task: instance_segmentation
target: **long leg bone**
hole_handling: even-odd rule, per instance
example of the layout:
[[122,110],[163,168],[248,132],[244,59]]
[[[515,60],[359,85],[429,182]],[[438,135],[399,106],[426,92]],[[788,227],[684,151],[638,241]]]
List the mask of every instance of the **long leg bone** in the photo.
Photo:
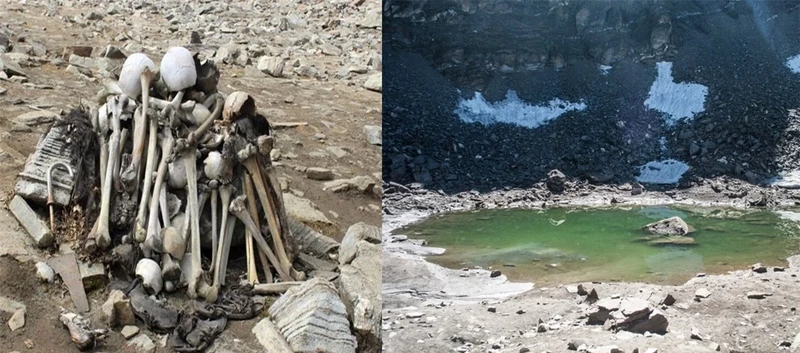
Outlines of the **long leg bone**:
[[187,178],[187,209],[189,210],[191,237],[191,251],[194,255],[192,261],[190,271],[188,278],[188,289],[189,297],[193,299],[199,295],[204,297],[208,301],[216,301],[216,298],[218,290],[209,289],[207,284],[204,279],[201,263],[200,249],[199,210],[197,177],[196,162],[196,146],[192,144],[185,145],[185,141],[179,141],[178,146],[178,151],[180,151],[180,158],[184,160]]
[[218,201],[218,183],[215,179],[209,182],[209,186],[211,190],[211,211],[212,233],[212,254],[211,269],[213,269],[216,261],[217,253],[217,249],[219,240],[218,223],[218,212],[219,208]]
[[[250,284],[254,284],[259,282],[256,270],[255,259],[253,248],[253,237],[257,236],[256,234],[252,234],[248,229],[245,229],[246,260],[247,275],[247,279]],[[245,191],[252,190],[252,187],[250,187],[251,182],[249,176],[245,175],[242,179],[242,186]]]
[[[245,175],[245,194],[247,197],[248,205],[248,209],[257,229],[261,229],[260,221],[258,215],[258,210],[256,202],[256,197],[251,177],[249,175]],[[272,282],[272,274],[266,256],[262,251],[257,251],[267,283]],[[252,236],[259,236],[258,234]]]
[[[149,68],[144,68],[140,76],[142,91],[142,99],[141,114],[137,117],[134,113],[134,123],[135,127],[134,134],[134,144],[131,164],[120,176],[121,181],[127,192],[132,194],[138,186],[139,178],[139,172],[142,155],[144,151],[144,146],[148,121],[147,115],[149,106],[149,97],[150,85],[155,75]],[[151,134],[156,133],[151,130]]]
[[233,224],[229,216],[229,211],[227,206],[230,202],[233,193],[235,189],[231,184],[225,184],[219,187],[219,191],[222,207],[222,215],[220,228],[222,235],[219,241],[214,266],[214,286],[218,288],[225,283],[225,271],[227,259],[230,247],[232,232],[228,232],[228,224]]
[[168,161],[171,157],[173,147],[175,142],[172,136],[170,129],[168,127],[164,129],[165,136],[162,142],[162,149],[161,160],[159,165],[152,195],[150,200],[148,224],[145,241],[153,237],[158,237],[158,217],[159,203],[161,188],[164,183]]
[[95,232],[88,237],[94,240],[97,246],[101,249],[105,249],[110,245],[111,241],[109,230],[109,222],[110,206],[111,190],[113,175],[113,167],[119,158],[120,118],[123,108],[126,103],[126,99],[113,98],[108,101],[112,103],[112,133],[108,144],[109,154],[109,159],[104,172],[106,176],[101,195],[101,203],[100,214],[98,220],[99,223]]
[[119,144],[117,151],[118,155],[113,166],[114,170],[113,169],[114,189],[117,193],[122,191],[122,186],[119,174],[120,169],[122,160],[121,156],[124,146],[127,142],[129,135],[129,130],[126,128],[122,129],[119,137]]
[[273,239],[276,253],[280,261],[279,263],[283,270],[288,273],[292,266],[284,248],[281,226],[279,216],[277,212],[277,205],[275,205],[273,199],[269,196],[265,181],[256,157],[257,147],[249,143],[244,149],[238,152],[238,159],[242,162],[253,179],[254,184],[266,216]]
[[144,178],[144,185],[141,196],[139,209],[137,213],[137,217],[134,226],[134,235],[137,242],[145,242],[147,231],[145,227],[149,202],[148,201],[151,195],[151,188],[153,184],[152,175],[156,164],[158,151],[157,150],[157,135],[158,123],[155,117],[149,118],[149,136],[147,156]]
[[257,228],[245,206],[245,202],[246,196],[242,195],[234,199],[230,204],[230,211],[240,220],[244,223],[246,228],[249,229],[252,234],[257,234],[253,238],[276,269],[282,280],[288,282],[293,280],[289,275],[288,271],[284,270],[275,254],[274,254]]

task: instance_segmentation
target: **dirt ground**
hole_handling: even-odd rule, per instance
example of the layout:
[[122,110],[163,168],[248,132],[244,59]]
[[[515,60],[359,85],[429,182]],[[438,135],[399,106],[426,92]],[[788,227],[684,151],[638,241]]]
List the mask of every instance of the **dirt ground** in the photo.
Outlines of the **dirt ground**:
[[[312,78],[297,77],[275,78],[254,71],[257,58],[247,67],[230,64],[220,64],[221,77],[219,90],[228,93],[242,89],[253,96],[259,109],[271,122],[304,122],[305,126],[272,130],[283,156],[276,164],[279,177],[287,180],[290,192],[309,200],[335,224],[326,229],[329,235],[339,240],[350,225],[359,222],[380,226],[379,196],[323,191],[323,182],[306,178],[302,170],[309,166],[333,169],[337,179],[367,176],[377,181],[380,176],[380,146],[368,144],[365,136],[364,125],[381,125],[381,94],[362,88],[366,75],[341,79],[332,76]],[[105,14],[105,2],[78,1],[57,7],[57,15],[53,16],[51,2],[0,0],[0,25],[14,30],[11,40],[39,41],[47,47],[46,59],[31,58],[29,66],[22,66],[33,86],[0,79],[0,200],[3,204],[11,198],[16,177],[46,126],[36,126],[27,131],[16,128],[13,119],[21,114],[42,108],[58,113],[93,100],[102,85],[102,79],[81,77],[66,71],[67,63],[55,59],[65,46],[82,45],[94,47],[95,58],[107,45],[125,46],[131,39],[118,36],[127,33],[143,41],[149,55],[156,63],[168,45],[188,45],[189,33],[165,30],[171,22],[167,13],[149,11],[128,17],[128,7],[135,7],[134,2],[122,2],[123,10],[118,14]],[[27,306],[26,325],[13,333],[5,323],[11,315],[0,312],[0,352],[63,352],[76,351],[66,331],[57,320],[60,307],[73,308],[65,286],[40,284],[35,278],[34,261],[46,258],[48,254],[34,248],[24,231],[5,209],[0,209],[0,296],[22,302]],[[233,322],[209,352],[255,352],[261,349],[250,330],[257,320]],[[232,2],[230,11],[214,14],[227,21],[238,19],[260,21],[265,27],[272,17],[286,15],[275,9],[254,11],[252,2]],[[335,72],[346,62],[344,58],[317,53],[303,57],[323,73]],[[97,351],[133,351],[118,332],[114,332]],[[101,322],[97,313],[106,296],[104,289],[90,293],[93,323]],[[103,14],[103,26],[85,26],[68,19],[86,18],[93,10]],[[330,146],[339,147],[348,153],[340,159],[324,152]],[[356,14],[380,6],[378,1],[369,1],[359,9],[347,10]],[[380,29],[361,29],[377,39],[380,49]],[[220,44],[206,38],[205,50],[214,50]],[[159,335],[148,334],[156,343],[157,351],[170,351],[158,344]]]

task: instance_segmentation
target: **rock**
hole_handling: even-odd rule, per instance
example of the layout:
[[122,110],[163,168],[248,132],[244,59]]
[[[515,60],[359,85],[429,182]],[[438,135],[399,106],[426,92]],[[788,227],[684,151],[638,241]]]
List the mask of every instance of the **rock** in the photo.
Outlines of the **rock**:
[[623,300],[620,304],[620,310],[622,314],[626,317],[625,321],[629,322],[636,321],[647,316],[652,309],[650,307],[648,302],[644,300],[636,298],[628,298]]
[[417,318],[421,318],[425,314],[421,312],[408,312],[410,313],[406,313],[405,316],[407,318],[413,319]]
[[644,186],[638,183],[634,183],[631,188],[631,195],[634,196],[642,194],[644,191]]
[[[349,264],[344,264],[339,267],[340,275],[336,284],[341,298],[345,306],[357,338],[357,345],[359,352],[376,353],[381,351],[381,312],[382,308],[381,291],[381,248],[380,243],[374,244],[365,240],[359,240],[355,257]],[[379,233],[378,227],[371,227],[374,233]]]
[[39,217],[22,197],[16,194],[8,206],[11,212],[33,239],[34,242],[37,246],[42,248],[49,247],[53,241],[53,237],[46,222]]
[[125,339],[128,340],[137,335],[140,331],[139,327],[134,325],[125,325],[120,332]]
[[364,130],[366,137],[368,143],[374,145],[382,145],[382,130],[381,126],[371,125],[364,126]]
[[342,50],[339,48],[329,43],[326,43],[321,46],[321,50],[324,55],[335,56],[339,56],[342,54]]
[[23,124],[29,126],[35,126],[43,124],[48,124],[53,122],[58,116],[58,114],[44,110],[39,111],[34,111],[22,114],[14,118],[13,121],[17,123]]
[[657,309],[654,309],[647,317],[646,319],[637,322],[626,328],[627,331],[638,333],[643,333],[647,332],[654,333],[663,334],[667,332],[668,325],[668,321],[664,313]]
[[785,268],[784,267],[776,266],[774,267],[773,268],[773,272],[784,272],[785,270]]
[[108,45],[105,49],[102,54],[102,57],[112,59],[120,60],[124,60],[128,57],[127,56],[119,47],[112,45]]
[[546,324],[544,323],[539,323],[537,326],[537,332],[539,333],[543,333],[548,331],[548,328]]
[[495,270],[490,273],[490,278],[493,278],[501,276],[501,271],[497,270]]
[[[712,350],[713,351],[719,351],[721,350],[721,346],[717,343],[716,342],[712,342],[709,346]],[[657,353],[657,350],[656,352],[653,353]]]
[[588,349],[587,352],[590,353],[622,353],[624,352],[615,345],[609,345],[607,346],[602,346]]
[[45,263],[40,261],[41,262],[37,262],[35,266],[37,271],[37,276],[41,281],[46,282],[51,284],[54,283],[56,274],[54,270],[50,266]]
[[0,95],[4,95],[7,91],[8,90],[2,87],[0,87]]
[[285,64],[285,61],[280,57],[270,57],[266,56],[260,58],[258,62],[257,69],[264,73],[268,74],[274,77],[282,77]]
[[333,223],[320,211],[317,208],[310,200],[296,196],[290,193],[283,193],[284,204],[288,215],[306,224],[315,224],[332,225]]
[[377,227],[368,225],[362,222],[359,222],[349,227],[344,237],[340,246],[338,259],[340,264],[349,264],[355,259],[362,241],[373,244],[381,244],[381,236],[380,231]]
[[592,289],[587,296],[586,301],[590,302],[594,302],[598,300],[599,298],[597,293],[595,289],[593,287]]
[[343,353],[355,353],[356,339],[351,332],[346,309],[339,296],[333,284],[317,277],[290,289],[270,306],[269,313],[281,333],[285,338],[294,352]]
[[673,294],[667,294],[667,295],[661,302],[661,304],[669,306],[671,306],[675,303],[676,299],[671,295]]
[[20,328],[22,328],[25,324],[25,319],[26,309],[22,308],[17,310],[8,321],[8,325],[11,331],[15,331]]
[[656,348],[649,348],[644,352],[647,353],[658,353],[658,349]]
[[586,344],[583,340],[578,339],[576,340],[570,340],[567,345],[567,349],[570,350],[578,350],[578,346],[579,347]]
[[751,266],[752,271],[758,273],[766,273],[767,271],[767,267],[760,263],[756,263]]
[[555,193],[562,193],[565,189],[566,176],[558,170],[551,170],[548,174],[546,182],[547,189]]
[[588,294],[588,293],[583,284],[578,284],[576,288],[576,293],[579,295],[584,296]]
[[378,28],[382,26],[382,19],[381,12],[377,11],[371,10],[365,14],[365,16],[359,24],[359,26],[367,28]]
[[72,54],[73,55],[84,57],[91,57],[92,52],[94,47],[88,46],[67,46],[63,49],[61,57],[65,60],[68,60]]
[[338,179],[324,183],[323,190],[330,190],[336,193],[341,192],[345,192],[351,190],[356,190],[360,193],[372,193],[377,184],[372,178],[365,176],[358,176],[350,179]]
[[0,296],[0,311],[7,313],[12,315],[21,309],[26,309],[25,305],[19,302]]
[[27,77],[27,75],[22,69],[17,62],[12,60],[10,54],[0,54],[0,72],[5,72],[9,77],[16,76],[20,76]]
[[135,323],[135,316],[130,301],[121,290],[114,290],[110,292],[107,300],[101,307],[107,325],[111,327],[116,327],[136,324]]
[[97,62],[94,58],[90,57],[86,57],[75,55],[71,55],[69,58],[68,63],[71,65],[91,70],[97,68]]
[[127,346],[135,349],[139,352],[148,353],[152,353],[156,351],[156,346],[154,342],[148,336],[144,334],[140,334],[133,339],[128,342]]
[[493,306],[489,306],[487,309],[488,312],[496,313],[497,309],[497,308]]
[[291,348],[284,338],[280,333],[274,323],[268,318],[263,318],[258,324],[253,327],[252,331],[256,336],[257,339],[265,349],[266,351],[278,353],[293,353]]
[[747,298],[752,299],[764,299],[768,296],[772,296],[772,294],[771,293],[761,292],[747,292]]
[[700,298],[708,298],[711,294],[711,292],[704,288],[699,288],[695,293],[695,297]]
[[664,236],[679,235],[685,235],[694,230],[679,217],[675,216],[645,225],[643,229],[651,234]]
[[378,92],[382,92],[382,73],[377,73],[368,77],[363,86],[366,89],[372,91]]
[[697,328],[696,327],[692,327],[691,329],[690,338],[693,339],[702,341],[704,339]]
[[103,264],[96,264],[89,262],[78,261],[79,266],[84,288],[88,291],[103,287],[108,283],[108,277]]
[[306,174],[307,178],[314,180],[326,181],[333,180],[335,176],[334,176],[333,172],[329,169],[316,167],[310,167],[306,169]]

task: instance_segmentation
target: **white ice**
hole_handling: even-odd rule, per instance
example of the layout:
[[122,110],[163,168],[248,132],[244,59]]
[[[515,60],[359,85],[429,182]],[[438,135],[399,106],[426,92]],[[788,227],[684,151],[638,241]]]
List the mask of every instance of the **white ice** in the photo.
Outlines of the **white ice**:
[[661,161],[652,161],[640,167],[640,174],[637,178],[637,181],[641,183],[656,184],[673,184],[678,183],[683,174],[689,169],[689,166],[683,162],[672,159]]
[[788,58],[785,65],[794,73],[800,73],[800,55],[798,55]]
[[508,123],[530,128],[536,128],[556,118],[569,111],[586,109],[586,104],[582,102],[576,103],[569,102],[556,98],[543,105],[532,105],[520,100],[515,91],[509,90],[504,100],[494,103],[489,102],[477,91],[472,99],[460,99],[455,111],[462,121],[469,123],[480,123],[484,125],[490,125],[496,123]]
[[792,170],[794,171],[782,172],[777,176],[769,179],[764,182],[771,186],[775,186],[786,189],[800,189],[800,170]]
[[601,71],[601,75],[607,75],[612,68],[612,66],[604,65],[599,65],[599,70]]
[[667,114],[666,124],[671,125],[682,119],[692,118],[695,114],[703,111],[705,99],[709,89],[704,85],[689,83],[675,83],[672,74],[672,62],[657,62],[658,76],[651,86],[647,100],[643,103],[649,108],[654,109]]

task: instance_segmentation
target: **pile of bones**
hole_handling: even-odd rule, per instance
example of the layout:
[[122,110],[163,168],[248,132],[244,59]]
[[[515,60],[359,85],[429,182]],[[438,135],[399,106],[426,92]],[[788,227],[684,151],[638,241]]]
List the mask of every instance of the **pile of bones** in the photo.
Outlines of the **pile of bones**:
[[[251,319],[264,308],[252,300],[253,286],[225,282],[232,242],[245,242],[247,282],[260,282],[282,288],[306,279],[305,273],[293,267],[298,245],[296,236],[323,236],[287,218],[278,181],[269,158],[273,143],[268,120],[258,113],[253,98],[243,92],[235,92],[227,96],[217,91],[219,72],[212,61],[201,62],[184,47],[172,47],[167,51],[158,67],[143,53],[128,56],[116,82],[107,86],[97,95],[104,105],[82,114],[91,121],[99,147],[99,214],[82,244],[85,253],[108,253],[113,262],[126,269],[131,282],[114,282],[108,287],[120,289],[130,298],[134,313],[144,321],[153,332],[171,332],[171,344],[176,351],[202,351],[225,329],[228,319]],[[104,334],[104,330],[91,330],[78,314],[63,312],[60,319],[68,326],[73,340],[81,348],[92,348]],[[185,287],[189,298],[197,300],[192,314],[166,308],[154,299],[161,292],[174,292]],[[201,247],[211,248],[210,260],[201,256]],[[201,219],[206,225],[210,213],[210,232],[201,229]],[[257,260],[263,272],[259,280]]]

